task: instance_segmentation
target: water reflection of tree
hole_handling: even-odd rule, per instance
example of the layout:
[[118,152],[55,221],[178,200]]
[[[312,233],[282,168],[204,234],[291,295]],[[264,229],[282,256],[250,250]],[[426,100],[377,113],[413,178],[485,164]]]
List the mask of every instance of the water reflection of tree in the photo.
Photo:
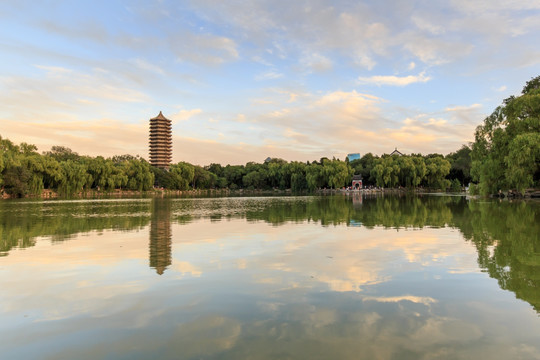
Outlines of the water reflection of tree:
[[6,256],[12,248],[25,248],[34,246],[38,237],[48,237],[55,242],[69,240],[77,234],[93,231],[100,231],[113,229],[117,231],[128,231],[145,227],[148,223],[148,202],[137,201],[129,202],[100,202],[84,201],[62,202],[40,202],[6,201],[0,203],[0,256]]
[[363,199],[361,205],[358,198],[343,196],[328,196],[313,199],[312,201],[295,201],[271,202],[263,208],[245,212],[245,217],[249,220],[262,220],[277,225],[289,222],[309,221],[318,222],[323,226],[343,224],[347,225],[360,223],[369,228],[380,226],[387,228],[401,228],[412,227],[421,228],[426,226],[439,227],[449,224],[452,220],[452,208],[466,207],[466,200],[462,197],[419,197],[415,196],[403,197],[376,197]]
[[478,252],[478,262],[481,268],[486,270],[491,277],[497,279],[500,287],[515,293],[517,298],[527,301],[540,313],[540,203],[514,202],[507,202],[498,203],[490,202],[469,202],[468,210],[461,219],[456,219],[456,223],[467,239],[473,242]]
[[150,236],[149,247],[149,257],[150,267],[155,269],[160,276],[172,262],[171,247],[172,240],[171,219],[171,200],[166,198],[154,198],[152,201],[152,211],[149,235]]
[[523,202],[468,201],[463,197],[428,196],[396,197],[381,197],[365,198],[360,207],[355,205],[354,198],[342,196],[316,198],[312,201],[290,201],[282,204],[272,203],[258,211],[247,212],[245,217],[250,220],[258,219],[277,225],[288,222],[307,221],[315,221],[324,226],[334,224],[361,225],[368,228],[381,227],[397,229],[411,227],[416,228],[449,226],[459,229],[465,239],[472,242],[478,251],[478,265],[493,278],[497,280],[501,288],[515,293],[517,298],[527,301],[540,313],[540,202]]

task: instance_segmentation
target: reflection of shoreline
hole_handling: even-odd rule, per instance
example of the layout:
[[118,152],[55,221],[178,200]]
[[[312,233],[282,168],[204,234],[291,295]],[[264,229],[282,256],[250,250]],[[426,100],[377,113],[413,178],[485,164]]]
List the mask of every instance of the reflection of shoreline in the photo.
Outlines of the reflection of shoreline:
[[162,275],[167,268],[172,263],[171,248],[172,239],[171,220],[171,204],[170,199],[158,198],[154,198],[152,201],[152,211],[150,228],[149,233],[149,267],[156,269],[157,274]]
[[34,247],[39,238],[47,237],[53,244],[75,238],[78,234],[97,233],[105,231],[133,231],[149,227],[149,266],[161,275],[172,265],[172,204],[175,203],[174,222],[178,224],[186,224],[203,219],[214,221],[245,218],[248,222],[261,221],[277,226],[292,223],[305,222],[318,223],[323,226],[333,225],[360,226],[370,229],[380,227],[388,229],[414,229],[451,227],[460,230],[465,240],[473,244],[478,252],[478,265],[490,276],[498,281],[501,288],[515,293],[518,298],[529,302],[540,314],[540,279],[537,275],[540,271],[540,201],[469,201],[463,196],[362,196],[352,194],[348,195],[308,197],[265,197],[184,199],[164,198],[120,200],[21,201],[0,202],[0,260],[9,255],[12,250]]

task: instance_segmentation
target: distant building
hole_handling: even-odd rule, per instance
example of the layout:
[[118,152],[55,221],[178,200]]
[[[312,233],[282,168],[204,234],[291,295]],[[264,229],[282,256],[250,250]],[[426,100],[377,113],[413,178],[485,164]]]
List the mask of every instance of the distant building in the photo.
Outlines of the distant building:
[[362,175],[353,175],[352,182],[352,188],[358,190],[363,188],[363,184]]
[[164,117],[161,111],[160,111],[159,115],[154,118],[150,119],[149,142],[150,164],[156,167],[168,170],[172,159],[172,127],[171,120]]
[[351,153],[347,155],[347,158],[349,162],[354,161],[352,160],[357,160],[361,158],[360,153]]
[[397,150],[397,146],[394,151],[391,153],[390,152],[390,156],[394,155],[403,156],[403,154]]

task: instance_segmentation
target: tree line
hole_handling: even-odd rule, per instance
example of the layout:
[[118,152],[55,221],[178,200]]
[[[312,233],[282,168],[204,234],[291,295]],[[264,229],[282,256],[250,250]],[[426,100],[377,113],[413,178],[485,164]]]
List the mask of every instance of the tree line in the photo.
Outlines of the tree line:
[[111,191],[117,189],[144,191],[152,189],[155,178],[150,165],[144,159],[130,155],[116,156],[111,158],[82,156],[68,148],[54,145],[50,151],[39,154],[35,145],[24,143],[17,145],[9,140],[0,138],[0,185],[3,191],[13,196],[40,195],[44,189],[56,190],[59,194],[68,196],[87,190],[94,189],[102,191]]
[[53,146],[50,151],[39,154],[36,146],[24,143],[17,145],[9,140],[0,138],[0,185],[4,192],[14,196],[39,195],[46,188],[67,196],[90,190],[106,192],[118,189],[140,191],[147,191],[156,187],[174,190],[205,189],[290,189],[294,192],[311,191],[324,188],[335,189],[350,186],[353,174],[363,175],[364,186],[393,187],[423,187],[446,190],[453,187],[458,190],[470,180],[470,149],[465,146],[457,152],[444,156],[439,154],[421,155],[384,155],[380,157],[369,153],[354,161],[324,158],[310,162],[287,161],[275,158],[261,163],[250,162],[245,165],[222,165],[214,163],[204,167],[184,162],[173,163],[168,171],[151,166],[145,159],[128,155],[115,156],[110,158],[82,156],[64,146]]

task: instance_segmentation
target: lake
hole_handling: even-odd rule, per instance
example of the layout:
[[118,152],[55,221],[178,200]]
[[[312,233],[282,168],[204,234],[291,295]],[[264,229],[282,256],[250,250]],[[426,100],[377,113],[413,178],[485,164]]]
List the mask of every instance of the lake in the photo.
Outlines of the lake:
[[530,201],[503,201],[471,200],[458,196],[389,197],[362,197],[358,195],[327,196],[199,198],[156,198],[36,201],[18,200],[0,201],[0,344],[2,359],[488,359],[540,359],[540,202]]

